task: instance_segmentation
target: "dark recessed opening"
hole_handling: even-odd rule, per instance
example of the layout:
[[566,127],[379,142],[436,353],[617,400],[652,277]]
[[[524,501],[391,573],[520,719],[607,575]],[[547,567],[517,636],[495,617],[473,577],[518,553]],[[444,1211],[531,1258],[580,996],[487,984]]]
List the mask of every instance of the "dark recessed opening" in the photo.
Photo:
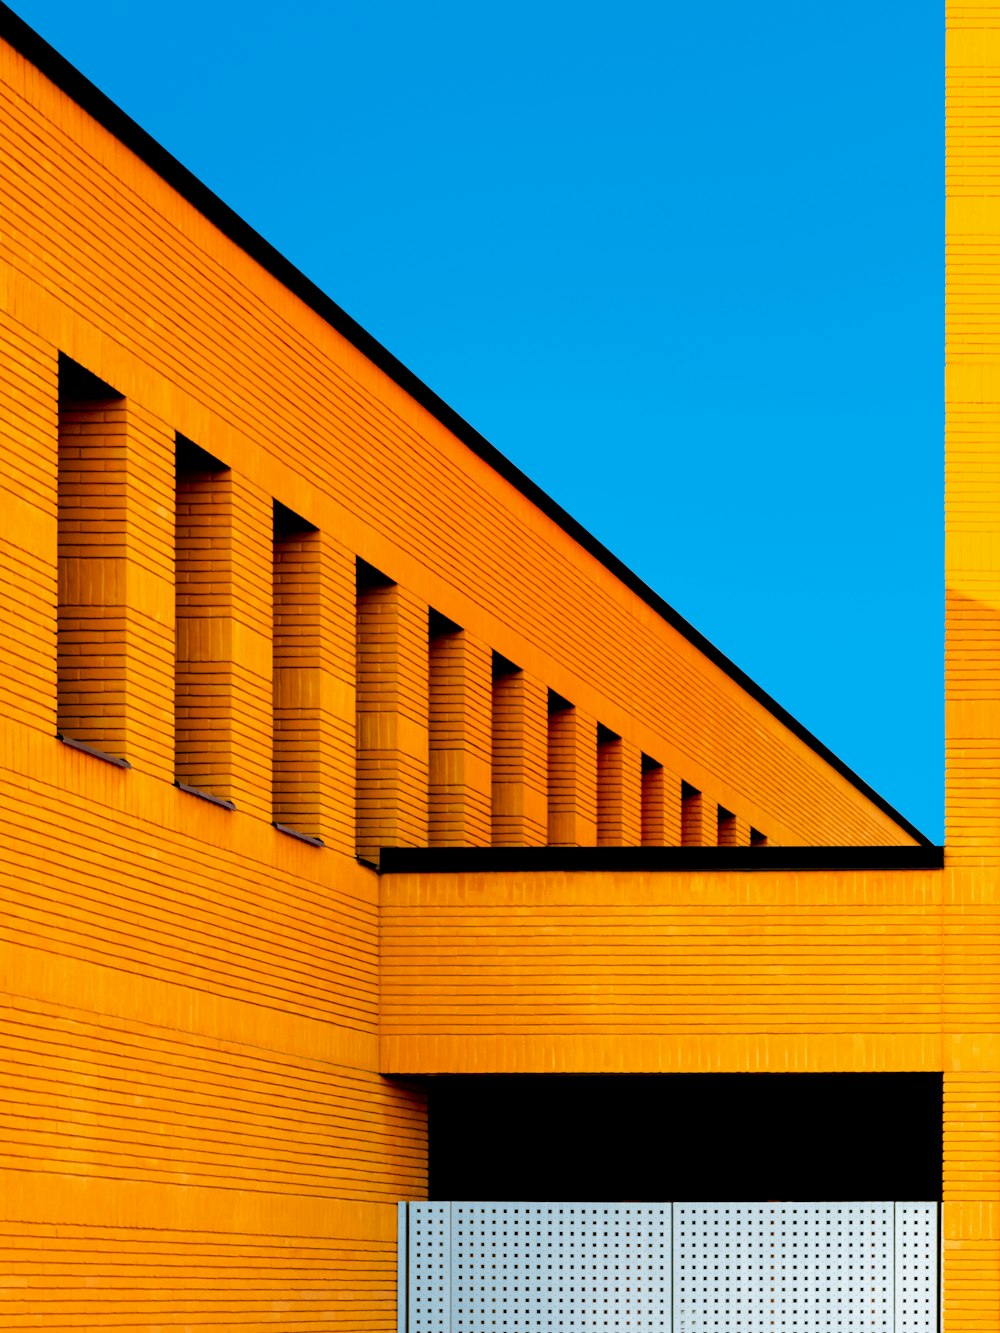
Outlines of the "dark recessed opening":
[[357,556],[356,561],[356,579],[358,594],[377,588],[382,588],[392,586],[392,580],[366,561]]
[[942,1081],[940,1074],[805,1074],[440,1077],[428,1080],[430,1197],[438,1199],[554,1201],[762,1201],[937,1200],[941,1195]]
[[520,668],[509,659],[494,650],[492,656],[492,676],[494,681],[519,673]]
[[119,392],[64,354],[60,353],[58,365],[58,393],[60,404],[67,402],[83,402],[117,400],[123,397]]
[[702,814],[702,793],[683,780],[681,786],[681,835],[682,845],[686,847],[702,845],[703,839]]
[[452,636],[461,632],[461,626],[433,608],[429,608],[428,615],[428,634],[430,639]]
[[228,472],[228,466],[186,437],[178,433],[176,437],[176,470],[178,477],[194,474],[216,474]]
[[734,814],[720,805],[717,810],[717,844],[722,847],[737,845],[737,826]]
[[319,531],[315,525],[308,521],[275,499],[273,507],[274,536],[276,541],[291,539]]

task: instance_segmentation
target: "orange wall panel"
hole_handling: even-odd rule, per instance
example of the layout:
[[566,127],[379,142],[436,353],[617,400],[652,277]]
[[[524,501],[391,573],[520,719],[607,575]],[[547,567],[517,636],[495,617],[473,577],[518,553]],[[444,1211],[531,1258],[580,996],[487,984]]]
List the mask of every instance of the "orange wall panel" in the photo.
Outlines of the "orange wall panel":
[[[389,1073],[631,1072],[778,1069],[941,1069],[946,947],[940,872],[666,873],[666,872],[537,872],[382,876],[382,1068]],[[948,954],[957,973],[963,964]]]
[[0,538],[0,699],[3,715],[50,735],[56,730],[57,505],[57,356],[53,346],[31,333],[0,308],[0,450],[4,465],[0,470],[0,496],[4,517]]
[[345,857],[318,852],[257,821],[217,808],[138,771],[125,772],[8,722],[0,737],[0,892],[6,906],[0,926],[0,1245],[5,1273],[25,1279],[0,1300],[4,1318],[21,1309],[39,1326],[99,1327],[126,1308],[133,1327],[183,1320],[190,1327],[264,1327],[291,1311],[321,1326],[391,1328],[394,1320],[395,1201],[427,1190],[424,1093],[377,1075],[377,908],[374,874]]

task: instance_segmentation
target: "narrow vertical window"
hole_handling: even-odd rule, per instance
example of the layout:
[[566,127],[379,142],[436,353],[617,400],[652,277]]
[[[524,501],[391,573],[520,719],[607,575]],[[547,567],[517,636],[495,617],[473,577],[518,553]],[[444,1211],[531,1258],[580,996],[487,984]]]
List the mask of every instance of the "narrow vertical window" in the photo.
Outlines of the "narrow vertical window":
[[525,845],[544,846],[547,839],[548,799],[547,778],[547,691],[542,684],[499,654],[493,653],[492,740],[492,843],[497,846]]
[[550,845],[573,846],[593,846],[597,838],[597,723],[554,691],[549,691],[548,742],[548,841]]
[[711,820],[711,836],[709,832],[708,805],[701,792],[688,783],[683,781],[681,795],[681,846],[690,847],[711,845],[717,831],[715,819]]
[[667,825],[667,808],[666,777],[663,766],[644,753],[641,758],[641,846],[660,846],[671,845]]
[[427,842],[428,726],[428,606],[359,558],[357,565],[356,677],[357,681],[356,775],[357,851],[362,860],[375,862],[382,846],[420,846]]
[[454,762],[449,762],[461,743],[461,714],[457,673],[457,662],[460,627],[433,609],[429,609],[428,621],[429,710],[428,715],[429,761],[429,812],[428,845],[448,845],[457,841],[459,819],[457,781]]
[[598,813],[597,844],[605,846],[636,846],[641,844],[642,776],[641,752],[626,739],[599,725],[597,729],[597,779]]
[[274,502],[273,591],[273,821],[277,827],[321,845],[320,776],[322,742],[320,684],[321,643],[320,534],[315,527],[284,506]]
[[449,619],[431,609],[428,622],[429,644],[429,846],[486,846],[490,844],[492,799],[491,750],[492,652]]
[[119,761],[125,761],[126,717],[126,642],[127,626],[125,576],[127,495],[126,476],[126,404],[121,395],[70,359],[59,356],[58,497],[57,724],[60,738]]
[[719,805],[717,812],[717,845],[721,847],[734,847],[738,845],[736,818],[731,812]]
[[621,845],[621,757],[620,752],[621,738],[602,724],[597,725],[597,845]]
[[230,614],[231,559],[230,476],[227,466],[184,437],[178,436],[176,457],[175,596],[176,618],[175,692],[175,777],[179,786],[231,806],[230,761],[230,651],[225,641]]

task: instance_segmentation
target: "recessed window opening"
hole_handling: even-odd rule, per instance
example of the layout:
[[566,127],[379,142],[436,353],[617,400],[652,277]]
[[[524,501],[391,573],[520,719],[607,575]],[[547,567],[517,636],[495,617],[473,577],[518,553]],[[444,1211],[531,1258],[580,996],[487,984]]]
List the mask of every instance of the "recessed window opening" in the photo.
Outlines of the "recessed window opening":
[[58,482],[57,728],[61,737],[120,760],[125,758],[126,633],[125,572],[127,520],[126,404],[123,396],[67,356],[59,355]]
[[768,840],[767,836],[755,828],[751,827],[750,832],[750,846],[764,846],[768,845]]
[[493,651],[492,656],[492,680],[496,682],[520,673],[520,668],[500,653]]
[[550,688],[547,700],[547,769],[548,819],[547,840],[550,845],[563,845],[573,839],[566,835],[572,826],[572,817],[577,801],[575,754],[573,748],[574,710],[571,702]]
[[428,720],[429,773],[428,842],[431,846],[448,845],[462,839],[460,796],[456,789],[462,778],[456,767],[456,756],[464,743],[462,700],[460,626],[432,607],[428,613],[428,685],[429,697]]
[[621,737],[602,724],[597,725],[597,845],[613,845],[621,843],[622,809]]
[[398,708],[396,674],[391,667],[399,645],[395,644],[396,621],[391,599],[396,587],[392,579],[359,557],[356,562],[356,680],[357,684],[356,775],[356,825],[357,853],[363,860],[377,861],[379,847],[394,842],[395,826],[392,802],[396,797],[397,776],[386,746],[386,733]]
[[735,815],[720,805],[717,812],[717,845],[721,847],[735,847],[737,843],[737,825]]
[[230,474],[227,465],[190,440],[178,434],[176,444],[175,608],[176,614],[175,687],[175,778],[180,785],[228,802],[232,795],[229,768],[229,729],[230,687],[228,663],[219,643],[220,627],[231,614],[231,549]]
[[665,774],[663,766],[643,752],[641,759],[641,846],[662,846],[667,844],[665,825]]
[[681,839],[683,847],[691,847],[703,845],[702,793],[686,782],[681,783]]
[[523,703],[518,694],[521,672],[514,663],[494,650],[492,654],[491,744],[492,797],[491,802],[491,841],[494,846],[516,845],[522,839],[524,820],[524,788],[527,759],[525,741]]
[[320,782],[322,711],[319,686],[322,652],[320,535],[316,527],[279,502],[275,502],[273,536],[273,819],[277,827],[320,839]]
[[367,592],[393,586],[393,580],[359,556],[356,560],[356,577],[358,594],[362,595]]

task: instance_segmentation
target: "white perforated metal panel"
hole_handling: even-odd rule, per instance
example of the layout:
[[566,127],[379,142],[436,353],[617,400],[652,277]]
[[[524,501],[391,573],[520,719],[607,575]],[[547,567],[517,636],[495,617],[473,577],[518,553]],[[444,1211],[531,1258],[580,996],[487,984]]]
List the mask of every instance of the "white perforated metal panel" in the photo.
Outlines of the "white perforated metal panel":
[[895,1333],[934,1333],[938,1326],[939,1294],[938,1266],[940,1245],[938,1226],[938,1209],[935,1204],[916,1202],[901,1202],[895,1204]]
[[450,1203],[421,1203],[408,1205],[409,1226],[407,1267],[408,1277],[408,1333],[451,1333]]
[[888,1333],[935,1333],[938,1326],[938,1205],[925,1203],[763,1204],[619,1204],[415,1203],[401,1208],[401,1291],[407,1295],[399,1326],[410,1333],[585,1333],[617,1329],[625,1333]]
[[770,1329],[780,1333],[893,1333],[894,1218],[892,1204],[786,1204],[676,1204],[674,1211],[674,1333],[740,1333]]
[[659,1332],[670,1324],[671,1209],[669,1205],[585,1205],[579,1204],[455,1203],[452,1207],[452,1333],[538,1333],[542,1330],[558,1330],[562,1333],[590,1333],[597,1329]]

